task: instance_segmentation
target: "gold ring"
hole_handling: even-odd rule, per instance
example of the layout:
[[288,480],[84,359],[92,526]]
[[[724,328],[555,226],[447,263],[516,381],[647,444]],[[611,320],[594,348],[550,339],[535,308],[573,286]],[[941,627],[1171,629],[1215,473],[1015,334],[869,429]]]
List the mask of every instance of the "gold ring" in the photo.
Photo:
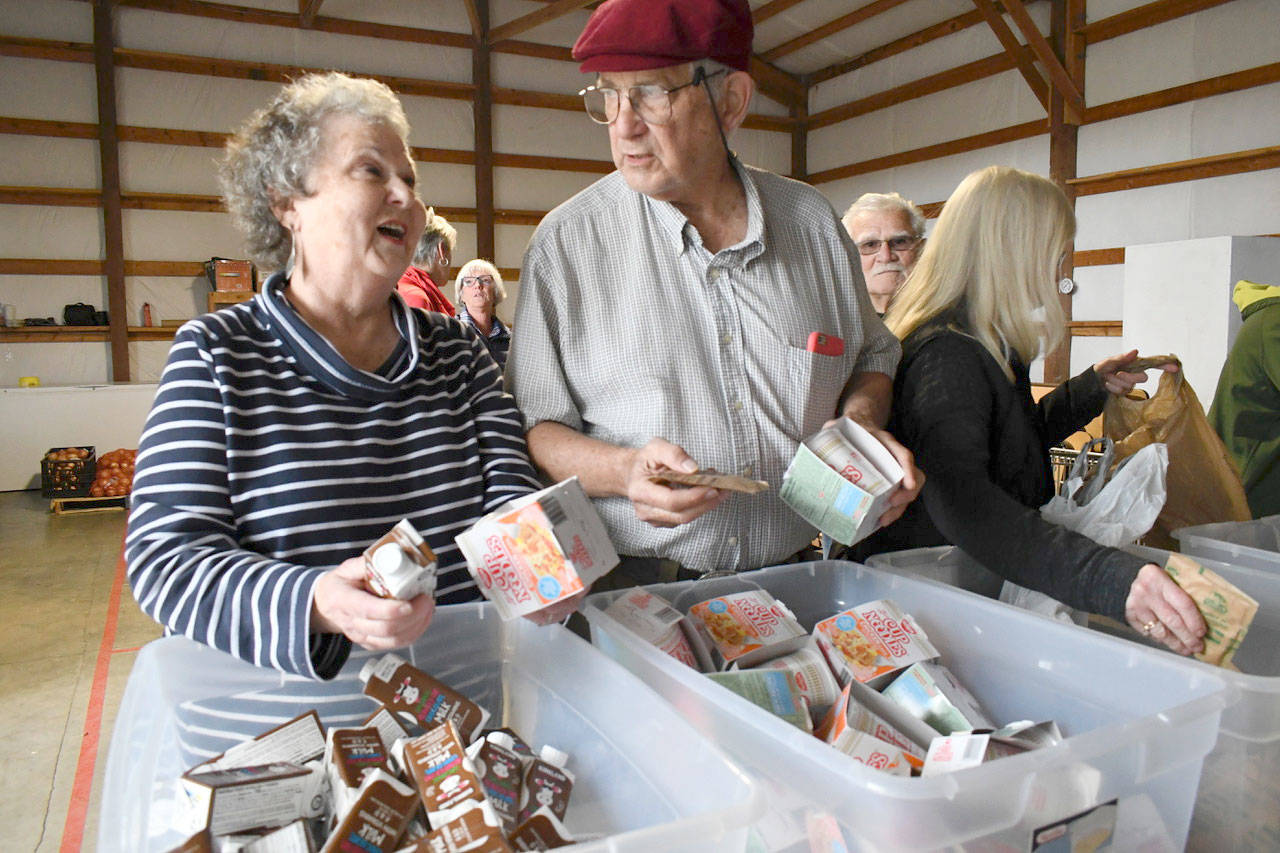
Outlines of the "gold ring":
[[1159,619],[1153,619],[1143,624],[1141,631],[1148,636],[1156,625],[1160,624]]

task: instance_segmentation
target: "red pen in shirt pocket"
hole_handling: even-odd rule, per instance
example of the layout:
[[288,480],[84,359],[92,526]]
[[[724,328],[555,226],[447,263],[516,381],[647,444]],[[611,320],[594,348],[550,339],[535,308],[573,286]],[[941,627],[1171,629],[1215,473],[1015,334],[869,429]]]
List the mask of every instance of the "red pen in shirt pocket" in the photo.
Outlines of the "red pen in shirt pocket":
[[806,347],[808,351],[827,356],[839,356],[843,354],[845,348],[843,339],[837,336],[818,332],[810,332]]

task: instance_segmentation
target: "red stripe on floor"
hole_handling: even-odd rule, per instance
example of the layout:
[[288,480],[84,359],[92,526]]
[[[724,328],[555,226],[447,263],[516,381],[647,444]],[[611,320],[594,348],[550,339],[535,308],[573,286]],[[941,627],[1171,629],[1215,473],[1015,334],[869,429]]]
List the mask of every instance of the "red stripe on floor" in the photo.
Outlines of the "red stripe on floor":
[[111,650],[111,654],[115,654],[135,652],[139,651],[142,647],[138,646],[137,647],[121,648],[115,648]]
[[61,853],[74,853],[81,850],[92,788],[99,743],[102,714],[109,668],[118,622],[120,600],[126,572],[123,549],[117,566],[107,606],[106,616],[89,698],[80,751],[60,847]]

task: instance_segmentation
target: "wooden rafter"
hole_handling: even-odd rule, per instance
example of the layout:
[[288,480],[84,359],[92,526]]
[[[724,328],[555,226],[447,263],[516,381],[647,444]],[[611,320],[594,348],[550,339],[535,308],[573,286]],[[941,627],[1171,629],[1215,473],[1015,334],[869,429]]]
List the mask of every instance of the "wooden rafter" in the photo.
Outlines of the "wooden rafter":
[[[1049,178],[1062,188],[1074,212],[1077,193],[1070,182],[1077,176],[1078,153],[1078,139],[1082,98],[1079,106],[1072,104],[1065,93],[1056,87],[1050,92],[1048,105],[1049,143]],[[1052,45],[1042,38],[1047,59],[1056,64],[1076,92],[1083,88],[1085,53],[1083,41],[1075,31],[1085,16],[1085,0],[1052,0],[1050,7],[1050,35]],[[1044,356],[1043,377],[1045,382],[1058,384],[1069,379],[1073,332],[1069,332]],[[1057,297],[1064,321],[1073,320],[1074,302],[1072,294],[1058,292]],[[1021,30],[1025,25],[1040,35],[1018,0],[1004,0],[1011,14],[1018,21],[1014,6],[1018,6],[1026,21],[1018,24]],[[1070,277],[1074,270],[1074,241],[1059,274]]]
[[[495,260],[495,222],[493,140],[492,122],[493,92],[491,77],[491,51],[487,40],[479,39],[472,51],[473,114],[474,190],[476,209],[476,248],[478,257]],[[492,34],[489,0],[475,0],[481,32]]]
[[[0,275],[48,276],[53,275],[86,276],[103,274],[103,261],[97,260],[27,258],[0,258]],[[126,260],[125,265],[125,275],[131,277],[177,277],[182,278],[203,277],[205,272],[203,263],[186,261]],[[519,269],[499,267],[499,271],[506,281],[519,280]],[[44,330],[67,327],[28,327],[35,330]]]
[[1006,52],[1010,57],[1039,102],[1048,110],[1048,86],[1035,65],[1028,50],[1021,44],[1005,22],[1000,10],[992,0],[971,0],[980,12]]
[[[301,27],[298,15],[288,13],[202,0],[117,0],[117,6],[125,6],[153,11],[260,25],[297,29]],[[465,34],[330,17],[317,15],[309,28],[317,31],[465,49],[470,46],[470,38]]]
[[[117,125],[119,141],[194,147],[222,148],[229,134],[220,132]],[[615,169],[611,161],[536,155],[494,153],[495,167],[536,169],[540,170],[605,174]],[[90,123],[52,121],[0,116],[0,133],[74,139],[97,139],[97,124]],[[474,165],[475,157],[473,150],[411,147],[411,155],[416,162]]]
[[806,84],[798,78],[767,62],[757,55],[752,55],[750,62],[750,73],[760,92],[790,109],[806,105],[808,100],[808,89]]
[[810,130],[834,124],[860,115],[889,107],[907,100],[921,97],[1010,70],[1015,66],[1008,54],[1002,52],[932,75],[927,76],[875,94],[813,114],[810,118],[809,125]]
[[472,31],[472,35],[477,43],[485,42],[487,36],[477,4],[477,0],[463,0],[468,16]]
[[488,38],[489,44],[494,44],[513,37],[548,22],[572,13],[587,5],[593,0],[557,0],[547,6],[496,27],[490,27]]
[[[232,21],[242,23],[298,29],[300,25],[296,15],[203,0],[118,0],[117,5],[146,9],[151,11]],[[333,33],[465,49],[470,49],[476,38],[476,18],[471,18],[473,35],[321,16],[316,16],[311,29]],[[797,97],[803,97],[804,85],[797,77],[760,61],[757,68],[753,62],[753,76],[758,70],[764,73],[755,79],[760,92],[785,106],[791,106]],[[494,52],[567,62],[573,61],[570,47],[542,44],[509,38],[492,47]],[[473,13],[475,0],[462,0],[467,4],[469,19]],[[40,58],[75,58],[71,56],[45,56]],[[74,43],[64,43],[71,50]]]
[[842,75],[875,62],[882,60],[983,22],[983,18],[979,10],[975,9],[864,52],[860,55],[824,68],[806,75],[806,79],[811,83],[819,83]]
[[815,185],[869,173],[953,155],[1041,135],[1047,131],[1046,119],[1037,119],[1025,123],[959,138],[825,170],[809,175],[806,180]]
[[1068,115],[1074,124],[1079,124],[1084,105],[1083,95],[1078,85],[1054,53],[1047,40],[1037,27],[1026,10],[1022,0],[1003,0],[1003,5],[1026,40],[1027,46],[1040,62],[1053,86],[1063,98],[1068,106]]
[[772,0],[752,11],[753,22],[757,25],[766,20],[804,1],[805,0]]
[[318,15],[319,10],[323,0],[298,0],[298,4],[299,10],[298,15],[299,25],[303,28],[308,29],[312,27]]
[[[1083,25],[1078,31],[1088,44],[1094,44],[1190,14],[1227,3],[1234,0],[1156,0],[1143,6]],[[982,22],[981,12],[975,9],[867,51],[858,56],[804,75],[804,79],[811,84],[821,83],[868,65],[888,58]],[[768,4],[755,11],[758,22],[760,13],[774,4]],[[792,0],[776,0],[789,5],[793,5]],[[1039,0],[1024,0],[1024,2],[1039,2]]]
[[1233,0],[1156,0],[1145,5],[1080,26],[1079,32],[1088,45],[1123,35],[1180,17],[1227,3]]
[[[0,204],[11,204],[68,207],[98,207],[101,202],[101,194],[95,189],[0,186]],[[218,196],[172,193],[150,193],[134,192],[121,195],[123,209],[156,210],[221,213],[225,211]],[[523,209],[499,209],[494,211],[494,219],[498,224],[537,225],[547,211]],[[435,206],[435,211],[451,221],[475,223],[478,211],[473,207],[449,207]]]
[[1280,82],[1280,62],[1260,66],[1162,90],[1142,94],[1090,107],[1085,110],[1085,123],[1090,124],[1208,97],[1274,83]]
[[903,3],[907,0],[872,0],[874,1],[813,30],[807,33],[761,53],[761,57],[770,62],[844,30]]
[[104,237],[104,271],[107,287],[108,310],[110,319],[109,334],[111,356],[110,375],[113,382],[127,382],[131,379],[127,327],[127,297],[124,264],[123,220],[118,137],[116,128],[117,114],[114,53],[113,8],[112,0],[96,0],[93,5],[93,50],[96,84],[96,102],[98,117],[98,140],[101,188],[97,202],[101,205]]
[[1072,179],[1070,183],[1079,196],[1120,191],[1214,177],[1218,177],[1280,167],[1280,145],[1172,162]]

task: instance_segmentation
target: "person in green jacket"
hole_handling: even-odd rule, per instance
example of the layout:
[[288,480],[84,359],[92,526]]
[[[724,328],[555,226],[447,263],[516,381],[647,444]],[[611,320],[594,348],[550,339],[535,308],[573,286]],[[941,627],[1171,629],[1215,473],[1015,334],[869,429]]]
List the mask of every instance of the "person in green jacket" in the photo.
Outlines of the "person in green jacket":
[[1250,508],[1255,518],[1280,514],[1280,287],[1241,280],[1236,285],[1232,299],[1242,312],[1243,325],[1225,361],[1209,414],[1210,422],[1239,468]]

